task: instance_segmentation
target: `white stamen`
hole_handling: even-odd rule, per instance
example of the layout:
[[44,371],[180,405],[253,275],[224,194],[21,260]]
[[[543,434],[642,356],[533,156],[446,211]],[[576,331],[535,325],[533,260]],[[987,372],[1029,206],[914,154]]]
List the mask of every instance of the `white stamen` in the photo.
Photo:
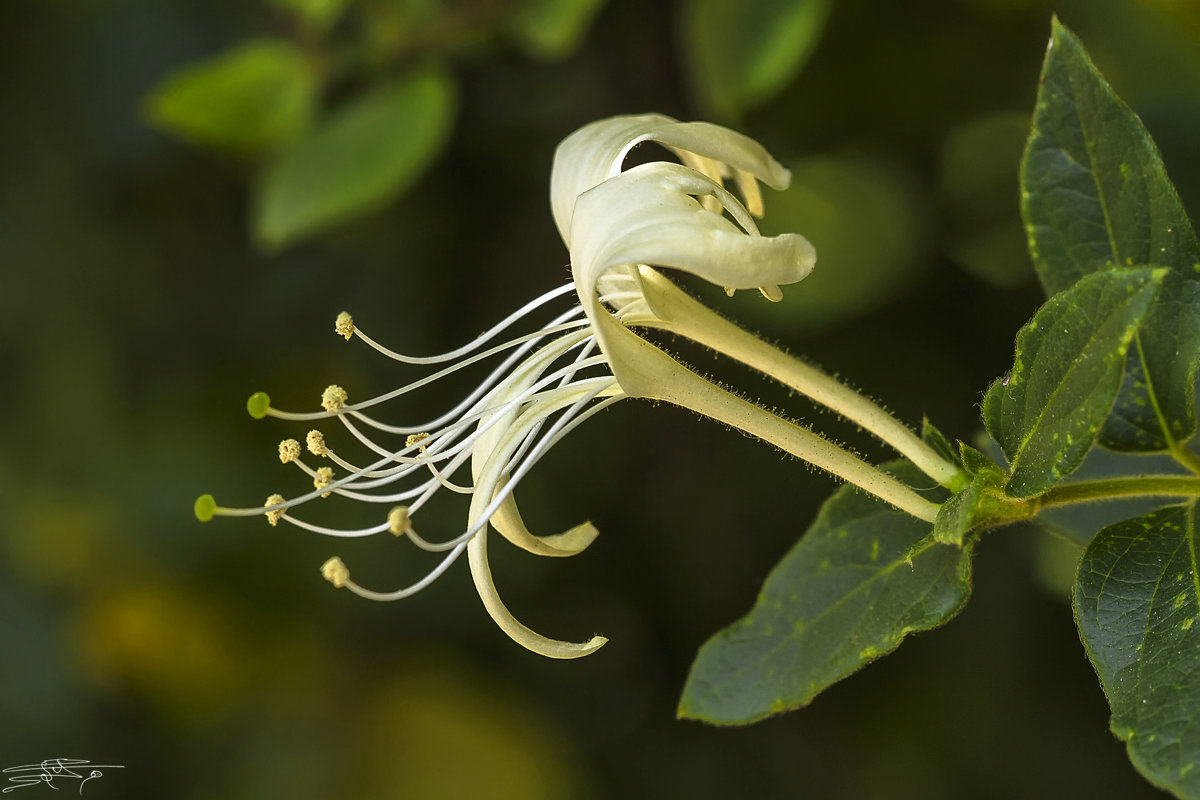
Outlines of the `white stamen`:
[[476,349],[525,316],[553,299],[570,294],[573,290],[570,285],[564,285],[549,291],[518,309],[468,344],[439,355],[423,357],[409,356],[397,353],[380,345],[359,330],[354,330],[362,340],[384,355],[395,360],[412,364],[430,364],[451,361]]

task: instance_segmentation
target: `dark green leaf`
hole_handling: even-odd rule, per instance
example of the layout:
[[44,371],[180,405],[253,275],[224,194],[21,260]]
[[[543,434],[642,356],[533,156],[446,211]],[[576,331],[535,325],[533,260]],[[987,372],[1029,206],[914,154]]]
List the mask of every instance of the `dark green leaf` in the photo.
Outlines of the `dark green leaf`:
[[1040,277],[1049,295],[1059,292],[1095,271],[1156,263],[1172,270],[1129,355],[1130,369],[1110,423],[1103,431],[1102,443],[1115,448],[1144,451],[1165,449],[1195,433],[1193,401],[1196,370],[1200,360],[1200,245],[1154,144],[1140,120],[1111,90],[1073,34],[1055,21],[1051,45],[1046,55],[1033,127],[1022,166],[1022,206],[1030,248]]
[[[754,608],[746,617],[715,635],[702,647],[690,672],[678,715],[720,724],[743,724],[808,704],[817,693],[878,657],[892,651],[908,633],[931,629],[949,620],[966,601],[970,587],[970,542],[962,549],[937,545],[929,537],[931,526],[847,485],[828,500],[807,532],[770,574]],[[899,479],[919,484],[927,479],[912,466],[903,462],[892,469]]]
[[1112,709],[1111,728],[1125,742],[1132,762],[1150,781],[1182,797],[1200,798],[1200,663],[1200,626],[1194,625],[1200,615],[1200,575],[1197,563],[1196,502],[1170,507],[1108,527],[1099,532],[1088,547],[1077,573],[1074,602],[1077,621],[1087,651],[1098,673]]
[[1012,473],[1006,490],[1014,496],[1027,497],[1045,490],[1076,468],[1091,447],[1111,409],[1120,388],[1127,350],[1161,283],[1165,270],[1146,268],[1095,273],[1050,298],[1017,335],[1014,367],[1006,378],[992,384],[983,402],[983,419],[991,436],[999,443],[1009,461]]
[[262,175],[255,222],[259,239],[268,246],[278,247],[377,209],[400,195],[426,170],[444,143],[454,114],[454,85],[446,74],[438,70],[422,70],[376,87],[337,111],[280,156]]
[[145,99],[145,112],[149,122],[156,127],[199,145],[246,151],[270,148],[294,138],[310,122],[319,82],[319,77],[296,46],[281,40],[258,40],[246,43],[208,60],[188,65],[168,77]]
[[923,441],[931,447],[948,462],[955,464],[960,464],[958,454],[947,437],[929,421],[927,417],[922,419],[921,437]]
[[726,119],[734,118],[767,100],[785,87],[801,70],[819,42],[832,6],[831,0],[689,0],[680,8],[683,52],[701,104],[714,116]]
[[1153,305],[1129,352],[1124,383],[1112,416],[1102,432],[1102,443],[1114,449],[1145,452],[1176,448],[1194,435],[1196,428],[1193,409],[1196,371],[1200,361],[1200,279],[1200,265],[1185,271],[1175,268],[1167,275],[1158,299]]

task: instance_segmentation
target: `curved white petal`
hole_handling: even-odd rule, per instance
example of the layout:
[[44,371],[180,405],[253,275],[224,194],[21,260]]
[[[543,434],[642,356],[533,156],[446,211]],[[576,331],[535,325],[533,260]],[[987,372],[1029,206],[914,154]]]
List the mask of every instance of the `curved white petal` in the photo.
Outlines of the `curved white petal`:
[[572,269],[579,298],[595,324],[597,314],[608,314],[600,308],[595,289],[606,272],[641,264],[685,270],[715,284],[736,289],[794,283],[809,274],[816,262],[815,250],[805,238],[796,233],[770,237],[749,235],[725,217],[703,209],[692,194],[712,194],[728,206],[729,194],[716,183],[681,165],[658,162],[637,167],[614,177],[581,196],[575,206],[575,234],[571,246]]
[[538,654],[552,658],[571,659],[588,655],[603,646],[609,640],[602,636],[594,636],[586,642],[574,643],[551,639],[535,632],[517,620],[506,607],[499,596],[492,578],[487,553],[486,528],[471,539],[468,548],[470,568],[477,590],[489,614],[501,629],[517,643]]
[[589,521],[573,527],[562,533],[542,536],[531,533],[525,524],[513,495],[509,494],[500,507],[490,518],[490,524],[510,542],[532,553],[545,556],[562,557],[575,555],[586,549],[597,537],[599,532]]
[[746,207],[758,216],[762,214],[762,202],[755,178],[777,189],[786,188],[790,181],[790,172],[780,164],[756,141],[729,129],[706,122],[680,122],[660,113],[614,117],[586,125],[563,140],[556,151],[551,179],[551,207],[559,233],[570,247],[572,243],[574,204],[580,195],[620,172],[625,157],[633,146],[643,141],[654,141],[668,147],[688,166],[716,180],[732,176],[743,195]]

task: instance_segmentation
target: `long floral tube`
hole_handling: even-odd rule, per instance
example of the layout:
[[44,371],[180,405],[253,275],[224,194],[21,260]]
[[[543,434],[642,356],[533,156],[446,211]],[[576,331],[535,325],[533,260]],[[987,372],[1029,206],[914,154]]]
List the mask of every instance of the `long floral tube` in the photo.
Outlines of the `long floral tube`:
[[826,373],[793,357],[741,328],[692,298],[656,271],[643,268],[641,275],[647,301],[655,314],[644,324],[685,337],[745,364],[825,406],[878,437],[943,486],[961,488],[964,477],[958,467],[947,461],[918,437],[913,431],[872,401]]

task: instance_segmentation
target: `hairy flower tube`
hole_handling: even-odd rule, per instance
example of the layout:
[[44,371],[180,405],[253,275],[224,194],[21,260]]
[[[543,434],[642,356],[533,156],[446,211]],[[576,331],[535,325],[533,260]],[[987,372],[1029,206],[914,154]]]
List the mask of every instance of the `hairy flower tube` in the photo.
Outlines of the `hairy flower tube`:
[[[956,481],[958,473],[892,417],[833,379],[782,354],[704,307],[665,278],[658,268],[680,269],[732,291],[757,287],[768,299],[780,299],[780,286],[799,281],[813,269],[816,252],[800,234],[762,237],[752,218],[763,211],[758,181],[782,190],[791,177],[759,144],[737,133],[706,123],[681,123],[659,114],[611,118],[582,128],[563,141],[555,156],[550,192],[555,221],[571,255],[572,280],[525,305],[468,345],[432,358],[405,356],[377,344],[343,312],[334,327],[347,340],[356,337],[387,357],[411,365],[450,365],[383,395],[356,402],[339,386],[329,386],[321,397],[322,412],[296,413],[275,410],[262,392],[250,398],[249,413],[297,421],[335,421],[346,428],[368,455],[354,463],[331,449],[318,429],[306,434],[306,451],[334,466],[311,467],[294,438],[279,444],[280,461],[295,465],[313,481],[313,490],[287,499],[276,493],[256,508],[224,508],[206,494],[195,503],[197,517],[261,515],[330,537],[359,537],[388,532],[440,557],[422,580],[393,591],[374,591],[355,583],[341,558],[328,559],[320,571],[333,584],[374,600],[397,600],[425,588],[466,551],[474,583],[488,613],[511,638],[534,652],[560,659],[590,654],[607,641],[599,635],[579,644],[547,638],[518,621],[500,599],[487,559],[489,528],[534,555],[567,556],[582,552],[598,534],[589,522],[548,537],[527,530],[512,492],[537,461],[573,428],[621,398],[638,397],[672,403],[741,429],[842,478],[924,520],[933,521],[938,507],[905,485],[811,431],[739,397],[698,374],[635,332],[641,329],[666,329],[737,359],[809,395],[874,432],[943,483]],[[466,397],[440,416],[417,425],[397,426],[378,420],[373,410],[456,372],[492,360],[500,361]],[[355,530],[316,525],[297,515],[298,506],[331,495],[382,505],[377,524]],[[421,508],[443,490],[469,495],[466,526],[446,539],[418,534],[415,521]],[[682,163],[656,161],[625,170],[627,151],[645,139],[665,145]],[[573,293],[577,301],[540,327],[496,343],[501,333]],[[742,199],[725,189],[731,178]]]

